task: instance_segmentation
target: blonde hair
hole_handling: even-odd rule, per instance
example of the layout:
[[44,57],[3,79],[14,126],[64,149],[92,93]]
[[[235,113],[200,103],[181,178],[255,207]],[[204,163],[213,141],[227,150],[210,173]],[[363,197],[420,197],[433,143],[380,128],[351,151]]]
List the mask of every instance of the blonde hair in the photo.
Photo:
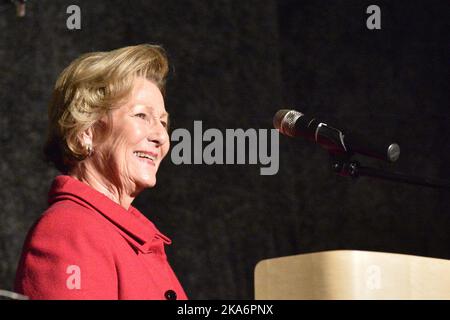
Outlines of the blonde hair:
[[44,148],[44,153],[46,160],[54,164],[56,168],[66,174],[75,164],[88,156],[88,152],[80,139],[82,133],[89,128],[94,128],[104,116],[109,116],[111,111],[116,108],[128,98],[131,93],[133,83],[136,77],[143,77],[153,82],[164,95],[166,78],[168,71],[168,62],[164,49],[156,45],[144,44],[122,48],[107,52],[95,52],[84,54],[72,62],[60,75],[55,85],[51,102],[48,109],[48,116],[49,124],[46,142]]

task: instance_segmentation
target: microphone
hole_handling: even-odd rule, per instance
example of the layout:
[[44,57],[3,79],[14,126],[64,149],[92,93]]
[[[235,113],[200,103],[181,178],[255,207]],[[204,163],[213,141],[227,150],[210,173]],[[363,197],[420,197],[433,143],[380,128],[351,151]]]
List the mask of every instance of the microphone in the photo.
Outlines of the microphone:
[[344,134],[343,132],[324,123],[311,116],[307,116],[302,113],[295,110],[282,109],[277,112],[273,119],[273,126],[283,134],[292,137],[303,137],[317,143],[326,149],[332,154],[351,154],[356,153],[375,158],[391,162],[395,162],[399,158],[400,152],[400,146],[396,143],[390,143],[386,144],[380,143],[370,143],[361,137],[352,133]]

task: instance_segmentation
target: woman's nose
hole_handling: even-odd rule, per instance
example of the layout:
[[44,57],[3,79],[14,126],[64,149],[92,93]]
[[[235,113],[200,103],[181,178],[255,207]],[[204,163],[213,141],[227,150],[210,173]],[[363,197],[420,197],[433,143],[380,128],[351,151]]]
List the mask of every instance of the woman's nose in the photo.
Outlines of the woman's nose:
[[168,142],[169,138],[168,134],[167,129],[160,121],[156,121],[158,122],[153,126],[152,127],[148,136],[148,140],[153,142],[154,143],[159,146],[164,144]]

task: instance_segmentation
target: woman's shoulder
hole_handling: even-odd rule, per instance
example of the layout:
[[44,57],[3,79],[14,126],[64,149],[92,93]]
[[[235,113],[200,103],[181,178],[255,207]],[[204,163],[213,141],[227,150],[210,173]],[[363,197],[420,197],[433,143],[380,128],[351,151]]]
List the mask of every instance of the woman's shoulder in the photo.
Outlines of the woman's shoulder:
[[92,233],[99,235],[111,232],[111,229],[105,224],[101,215],[94,210],[72,201],[59,201],[49,206],[37,220],[32,228],[31,232],[35,234],[50,233],[57,234],[72,235],[75,233]]

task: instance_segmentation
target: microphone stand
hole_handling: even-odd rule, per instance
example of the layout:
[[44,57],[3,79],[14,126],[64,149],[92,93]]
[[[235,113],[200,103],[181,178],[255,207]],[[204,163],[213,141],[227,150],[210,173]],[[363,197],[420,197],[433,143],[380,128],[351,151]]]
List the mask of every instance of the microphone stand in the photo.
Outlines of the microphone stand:
[[353,178],[357,178],[361,176],[365,176],[398,182],[401,182],[414,185],[419,185],[433,188],[446,189],[450,189],[450,181],[441,179],[408,175],[402,173],[390,172],[381,169],[363,166],[357,161],[351,159],[351,155],[345,154],[336,154],[330,153],[332,168],[335,173],[342,176],[349,176]]

